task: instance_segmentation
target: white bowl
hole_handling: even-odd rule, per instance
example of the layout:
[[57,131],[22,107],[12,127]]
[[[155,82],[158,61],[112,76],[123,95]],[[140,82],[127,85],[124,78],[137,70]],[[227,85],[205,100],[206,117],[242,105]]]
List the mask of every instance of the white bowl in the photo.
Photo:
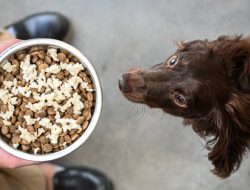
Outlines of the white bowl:
[[88,59],[78,50],[72,46],[64,42],[58,40],[50,39],[34,39],[22,41],[10,47],[0,54],[0,63],[9,56],[15,53],[20,50],[35,46],[43,45],[46,46],[64,49],[79,59],[81,63],[85,66],[91,75],[95,90],[95,96],[96,96],[94,112],[88,127],[85,131],[80,137],[80,138],[66,148],[54,153],[43,154],[43,155],[28,153],[23,152],[14,148],[10,146],[0,138],[0,147],[9,153],[17,157],[28,160],[37,161],[47,161],[57,159],[69,154],[83,144],[89,137],[95,128],[97,124],[101,112],[102,102],[102,92],[99,78],[94,68]]

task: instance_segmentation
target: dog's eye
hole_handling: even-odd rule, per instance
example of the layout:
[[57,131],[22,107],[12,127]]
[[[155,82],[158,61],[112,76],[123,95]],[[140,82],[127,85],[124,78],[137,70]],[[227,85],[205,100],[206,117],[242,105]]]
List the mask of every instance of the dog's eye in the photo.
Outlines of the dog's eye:
[[172,57],[171,57],[168,62],[169,67],[170,66],[174,66],[177,62],[177,56],[176,55]]
[[179,106],[184,107],[188,106],[186,104],[186,100],[184,96],[180,94],[175,94],[174,97],[174,102]]

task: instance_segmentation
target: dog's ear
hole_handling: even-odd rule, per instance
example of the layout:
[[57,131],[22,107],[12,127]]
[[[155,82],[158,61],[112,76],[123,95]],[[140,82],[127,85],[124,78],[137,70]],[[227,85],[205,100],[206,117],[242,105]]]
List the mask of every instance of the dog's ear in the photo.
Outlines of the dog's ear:
[[225,62],[225,67],[227,68],[228,74],[231,80],[234,81],[235,86],[240,89],[249,91],[250,89],[250,41],[245,39],[246,40],[242,40],[238,39],[237,40],[227,41],[225,46],[223,47],[219,50],[223,59],[224,64]]
[[250,136],[250,121],[247,113],[248,113],[250,102],[250,97],[245,97],[234,95],[232,95],[233,97],[231,101],[226,105],[225,110],[221,111],[217,110],[213,112],[214,127],[214,131],[213,138],[207,142],[207,147],[209,151],[208,157],[214,166],[213,173],[223,178],[228,177],[230,174],[238,169],[241,163],[243,157],[247,150]]

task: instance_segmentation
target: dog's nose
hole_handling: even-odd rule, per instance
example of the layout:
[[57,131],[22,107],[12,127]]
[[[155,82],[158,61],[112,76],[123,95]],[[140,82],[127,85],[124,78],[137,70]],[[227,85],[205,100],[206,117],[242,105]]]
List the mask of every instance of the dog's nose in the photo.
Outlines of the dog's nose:
[[123,93],[127,93],[132,92],[132,89],[128,83],[127,79],[128,81],[128,74],[123,74],[125,75],[121,76],[118,82],[119,86],[119,88]]

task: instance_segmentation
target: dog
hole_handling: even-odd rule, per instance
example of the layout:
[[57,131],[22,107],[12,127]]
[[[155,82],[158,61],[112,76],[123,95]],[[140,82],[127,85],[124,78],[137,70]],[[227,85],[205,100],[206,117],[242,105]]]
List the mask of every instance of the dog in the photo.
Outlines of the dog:
[[241,162],[248,150],[250,142],[250,38],[239,36],[221,36],[214,41],[204,40],[198,40],[179,43],[176,52],[163,62],[148,69],[136,68],[124,73],[119,80],[119,88],[123,95],[129,100],[135,103],[145,104],[151,108],[159,108],[172,115],[184,118],[184,124],[191,124],[194,131],[206,141],[206,148],[209,150],[208,157],[214,167],[211,171],[216,175],[222,178],[228,177],[239,168]]

